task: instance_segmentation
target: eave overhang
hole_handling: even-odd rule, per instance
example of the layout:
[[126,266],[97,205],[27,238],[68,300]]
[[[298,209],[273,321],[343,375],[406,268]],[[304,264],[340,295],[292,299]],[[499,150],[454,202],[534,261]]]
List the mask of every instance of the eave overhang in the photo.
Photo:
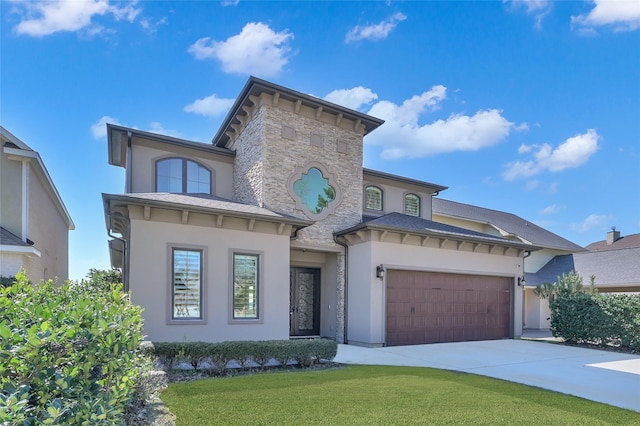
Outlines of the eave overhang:
[[448,189],[448,187],[424,181],[422,181],[388,173],[375,170],[371,169],[363,168],[363,177],[366,177],[367,175],[385,180],[389,180],[405,184],[417,186],[425,188],[426,192],[430,192],[435,195],[444,190]]
[[0,245],[0,252],[5,253],[25,255],[29,257],[41,257],[41,252],[33,246],[4,245]]
[[40,177],[44,183],[47,191],[66,225],[68,230],[75,230],[75,225],[47,169],[38,152],[28,149],[28,150],[17,148],[4,147],[3,151],[9,159],[16,161],[27,161],[35,166],[34,170]]
[[142,138],[157,141],[163,143],[186,148],[208,152],[230,157],[235,157],[235,152],[227,149],[218,147],[211,144],[187,140],[173,137],[112,124],[107,124],[107,135],[109,156],[109,164],[126,168],[127,149],[133,138]]
[[365,232],[372,231],[378,231],[383,235],[391,232],[403,235],[402,242],[406,241],[409,236],[416,236],[421,238],[423,242],[431,238],[440,240],[440,246],[449,241],[457,242],[458,250],[463,243],[480,244],[486,245],[490,247],[490,252],[493,247],[511,248],[517,250],[520,256],[526,252],[531,252],[541,250],[541,247],[500,238],[496,238],[489,236],[484,237],[482,236],[468,235],[461,233],[436,230],[426,228],[422,230],[368,223],[363,223],[336,233],[336,237],[358,236],[360,238]]
[[234,128],[242,124],[238,117],[247,115],[246,110],[254,105],[252,98],[257,97],[264,93],[274,96],[278,99],[288,100],[300,106],[307,106],[322,112],[329,113],[361,124],[364,128],[364,136],[383,124],[385,121],[359,112],[286,87],[282,86],[251,76],[248,80],[226,117],[218,131],[212,140],[213,145],[224,148],[231,139],[228,133],[236,132]]
[[[259,221],[284,225],[291,225],[294,230],[302,229],[313,224],[313,221],[295,218],[296,217],[286,216],[271,212],[271,214],[265,214],[249,212],[243,212],[229,209],[210,207],[206,207],[181,203],[149,199],[142,199],[135,196],[106,194],[102,193],[105,215],[106,227],[109,230],[123,234],[118,230],[113,228],[121,228],[118,224],[113,222],[120,219],[123,215],[117,212],[118,208],[126,208],[129,206],[138,206],[152,208],[157,208],[177,211],[182,212],[207,214],[215,216],[219,218],[226,217],[232,218],[245,219],[251,222]],[[265,213],[270,212],[265,209]]]

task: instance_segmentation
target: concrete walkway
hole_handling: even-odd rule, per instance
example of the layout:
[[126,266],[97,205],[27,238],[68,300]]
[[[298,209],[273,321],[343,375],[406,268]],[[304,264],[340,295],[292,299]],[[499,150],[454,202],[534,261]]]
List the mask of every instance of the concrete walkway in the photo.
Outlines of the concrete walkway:
[[543,341],[510,340],[446,343],[422,345],[375,348],[367,348],[351,345],[339,345],[335,362],[351,364],[428,367],[466,372],[534,386],[640,412],[640,356],[560,345]]

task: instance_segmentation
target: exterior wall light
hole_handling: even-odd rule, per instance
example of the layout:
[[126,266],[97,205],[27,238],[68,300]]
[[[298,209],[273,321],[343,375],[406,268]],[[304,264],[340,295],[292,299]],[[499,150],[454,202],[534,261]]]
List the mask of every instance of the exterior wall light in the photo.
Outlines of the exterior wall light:
[[526,284],[524,274],[522,277],[518,277],[517,280],[518,286],[525,286]]
[[376,277],[382,280],[384,279],[385,271],[383,266],[382,264],[377,266],[376,267]]

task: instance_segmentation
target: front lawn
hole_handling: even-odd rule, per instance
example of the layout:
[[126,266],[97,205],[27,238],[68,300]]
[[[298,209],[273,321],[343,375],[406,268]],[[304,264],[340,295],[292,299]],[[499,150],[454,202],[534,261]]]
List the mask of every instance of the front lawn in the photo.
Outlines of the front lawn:
[[553,425],[622,424],[640,424],[640,414],[611,406],[553,392],[476,375],[427,368],[372,366],[349,366],[344,368],[312,371],[286,371],[170,384],[160,397],[177,417],[177,425],[259,425],[263,424],[292,425],[322,424],[327,425],[354,424],[370,425],[427,424],[464,424],[473,425],[518,424]]

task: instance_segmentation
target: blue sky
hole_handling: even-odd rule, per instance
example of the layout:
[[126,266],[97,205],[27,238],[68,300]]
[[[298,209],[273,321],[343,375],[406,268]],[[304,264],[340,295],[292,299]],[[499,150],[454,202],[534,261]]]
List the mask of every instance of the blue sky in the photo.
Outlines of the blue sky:
[[137,1],[1,1],[0,124],[40,153],[77,227],[70,234],[70,278],[81,279],[90,268],[109,268],[101,193],[123,193],[125,170],[108,165],[104,122],[108,122],[202,142],[210,141],[249,74],[359,110],[386,120],[384,125],[365,138],[365,166],[450,187],[439,196],[451,200],[514,213],[583,246],[603,238],[612,225],[624,235],[640,232],[640,2],[635,1],[353,2]]

